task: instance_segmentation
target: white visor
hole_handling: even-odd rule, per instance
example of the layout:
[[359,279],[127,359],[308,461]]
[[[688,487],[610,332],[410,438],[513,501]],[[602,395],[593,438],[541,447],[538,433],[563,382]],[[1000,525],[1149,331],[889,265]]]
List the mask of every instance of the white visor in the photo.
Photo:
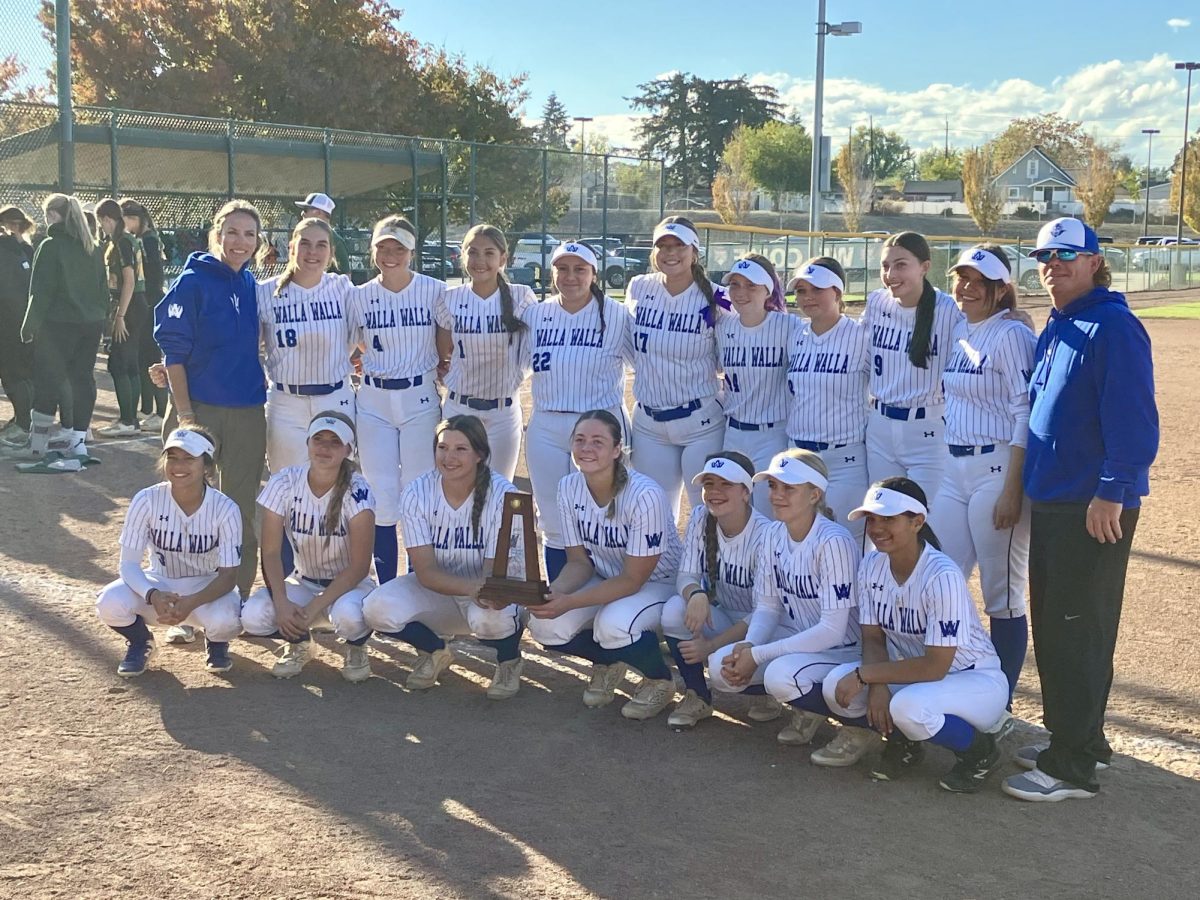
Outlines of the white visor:
[[211,456],[215,455],[214,445],[200,433],[186,428],[177,428],[168,435],[163,447],[164,454],[169,448],[180,448],[193,457],[200,457],[206,454]]
[[787,287],[787,291],[793,291],[799,281],[804,281],[819,289],[834,287],[845,292],[844,284],[841,278],[834,272],[824,266],[810,263],[797,272],[789,281]]
[[871,514],[888,517],[909,513],[928,515],[928,510],[922,503],[904,493],[886,488],[872,488],[867,492],[862,505],[849,513],[847,519],[852,520],[859,519]]
[[764,481],[769,478],[773,478],[790,485],[810,484],[822,490],[826,489],[828,485],[828,479],[818,471],[801,460],[780,452],[773,457],[767,469],[763,472],[757,473],[753,478],[754,482]]
[[685,244],[699,249],[701,245],[698,233],[685,225],[678,223],[665,223],[657,225],[653,233],[652,243],[656,246],[660,239],[666,236],[673,236]]
[[372,249],[385,240],[395,240],[407,249],[411,251],[415,249],[416,243],[416,237],[405,228],[394,226],[377,226],[373,233],[371,243]]
[[693,486],[701,483],[704,476],[710,474],[729,482],[743,485],[748,488],[752,488],[752,475],[735,461],[724,457],[717,457],[707,461],[703,469],[692,479]]
[[587,245],[576,242],[565,242],[556,247],[551,256],[550,261],[551,265],[560,258],[567,256],[574,256],[589,264],[594,270],[598,270],[598,263],[596,255]]
[[736,262],[733,267],[722,279],[723,285],[729,285],[734,275],[739,275],[744,277],[754,284],[764,286],[770,289],[774,289],[774,281],[768,271],[757,262],[747,259],[741,259]]
[[1008,268],[991,252],[978,248],[968,248],[962,252],[950,271],[953,272],[960,268],[966,267],[975,269],[981,273],[985,278],[1007,284],[1011,282],[1011,274]]
[[354,440],[354,431],[347,423],[338,418],[330,416],[322,416],[313,420],[308,429],[307,436],[311,437],[323,431],[329,431],[338,436],[342,443],[353,446]]

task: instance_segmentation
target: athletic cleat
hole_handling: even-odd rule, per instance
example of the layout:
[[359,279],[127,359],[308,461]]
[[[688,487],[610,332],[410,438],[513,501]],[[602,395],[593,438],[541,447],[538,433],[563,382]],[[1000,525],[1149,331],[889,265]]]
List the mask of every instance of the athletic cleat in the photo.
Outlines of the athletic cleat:
[[702,720],[711,717],[713,713],[713,709],[710,703],[701,698],[695,691],[688,689],[684,698],[669,715],[667,722],[670,727],[678,729],[692,728]]
[[12,446],[22,446],[28,443],[30,434],[29,430],[21,428],[15,421],[11,421],[3,430],[0,430],[0,443]]
[[583,703],[590,708],[599,708],[607,705],[613,701],[617,689],[624,680],[629,666],[622,661],[611,665],[593,664],[591,678],[588,685],[583,694]]
[[151,433],[156,434],[162,431],[163,421],[162,417],[152,414],[143,419],[140,424],[140,431],[144,433]]
[[176,625],[168,628],[165,635],[165,642],[169,644],[192,644],[196,639],[195,627],[188,625]]
[[341,671],[342,677],[347,681],[353,683],[359,683],[367,681],[371,676],[371,666],[368,652],[364,646],[348,644]]
[[886,741],[884,749],[877,763],[872,767],[871,774],[872,778],[882,781],[894,781],[900,778],[923,759],[925,752],[925,743],[907,739],[898,729],[894,729]]
[[143,674],[157,653],[157,647],[153,640],[129,644],[124,658],[118,666],[117,672],[120,677],[136,677]]
[[435,685],[440,675],[453,661],[453,653],[447,648],[443,648],[430,653],[420,652],[418,661],[406,680],[406,687],[410,690],[427,690]]
[[753,721],[763,723],[773,721],[783,714],[783,706],[776,699],[770,696],[763,696],[756,699],[747,712],[748,717]]
[[229,672],[234,664],[228,654],[229,643],[213,641],[206,639],[206,658],[205,667],[207,671],[219,674]]
[[118,421],[97,430],[97,435],[106,438],[114,438],[138,435],[141,433],[138,424],[127,424]]
[[305,664],[309,661],[311,654],[310,640],[286,643],[272,668],[271,673],[276,678],[290,678],[300,674]]
[[948,773],[939,780],[939,785],[947,791],[959,793],[976,793],[981,789],[988,776],[994,771],[1000,760],[1001,755],[994,735],[984,732],[977,732],[971,746],[965,751],[956,754],[957,762]]
[[512,698],[520,691],[520,679],[523,668],[523,659],[519,657],[498,664],[486,693],[487,698],[495,700],[504,700]]
[[1099,792],[1089,790],[1058,779],[1034,767],[1031,771],[1007,777],[1001,786],[1005,793],[1022,800],[1038,802],[1055,802],[1067,799],[1088,799],[1094,797]]
[[777,735],[777,741],[782,744],[792,746],[801,746],[809,744],[820,727],[825,721],[825,717],[803,710],[793,709],[790,723],[783,728]]
[[825,746],[812,753],[810,759],[813,764],[828,767],[847,767],[855,764],[865,755],[874,741],[875,733],[869,729],[851,726],[841,726],[832,740]]
[[[1025,746],[1019,749],[1014,753],[1013,760],[1019,766],[1027,770],[1033,770],[1037,768],[1037,763],[1040,753],[1049,747],[1048,743],[1044,742]],[[1109,769],[1111,764],[1095,761],[1095,768],[1097,772]]]
[[646,720],[654,717],[665,710],[675,698],[675,688],[673,679],[647,679],[643,680],[642,684],[632,699],[625,703],[620,712],[626,718],[636,720]]

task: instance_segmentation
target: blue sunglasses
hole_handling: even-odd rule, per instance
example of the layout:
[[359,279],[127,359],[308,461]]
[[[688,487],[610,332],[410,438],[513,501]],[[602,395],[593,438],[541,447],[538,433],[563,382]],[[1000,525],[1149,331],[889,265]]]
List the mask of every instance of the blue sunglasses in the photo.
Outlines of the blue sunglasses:
[[1046,264],[1056,258],[1065,262],[1072,262],[1080,256],[1089,256],[1093,254],[1081,251],[1066,249],[1047,249],[1038,251],[1033,254],[1033,258],[1040,264]]

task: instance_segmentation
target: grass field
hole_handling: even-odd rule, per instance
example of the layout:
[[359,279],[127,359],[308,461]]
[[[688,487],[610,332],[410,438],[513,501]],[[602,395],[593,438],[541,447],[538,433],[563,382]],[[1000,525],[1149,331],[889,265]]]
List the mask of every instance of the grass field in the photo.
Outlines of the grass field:
[[1200,302],[1192,302],[1144,309],[1136,311],[1136,315],[1141,318],[1193,319],[1200,318]]

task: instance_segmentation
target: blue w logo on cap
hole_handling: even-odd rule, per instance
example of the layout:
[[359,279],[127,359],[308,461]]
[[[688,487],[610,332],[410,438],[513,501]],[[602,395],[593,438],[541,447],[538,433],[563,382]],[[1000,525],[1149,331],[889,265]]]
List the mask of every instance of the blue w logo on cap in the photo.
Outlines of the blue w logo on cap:
[[883,494],[882,490],[878,490],[875,494],[873,499],[877,501],[881,500]]
[[985,257],[985,253],[981,250],[977,250],[970,258],[974,261],[982,261]]
[[1059,237],[1065,230],[1065,226],[1061,223],[1057,223],[1051,230],[1051,235],[1054,237]]
[[567,252],[574,253],[580,249],[578,245],[571,243],[572,244],[567,244],[565,248]]
[[805,270],[805,274],[810,275],[815,274],[815,265],[808,265]]
[[718,459],[719,460],[712,460],[710,463],[710,468],[717,469],[723,467],[724,463],[723,461]]
[[737,264],[735,268],[740,270],[744,270],[750,268],[750,264],[749,261],[743,260]]

